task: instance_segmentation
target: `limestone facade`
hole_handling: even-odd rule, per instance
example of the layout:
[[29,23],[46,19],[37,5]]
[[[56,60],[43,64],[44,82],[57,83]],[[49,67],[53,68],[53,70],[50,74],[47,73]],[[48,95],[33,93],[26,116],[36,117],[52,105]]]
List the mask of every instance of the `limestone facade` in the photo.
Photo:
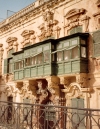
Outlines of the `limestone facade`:
[[[62,105],[71,106],[71,98],[80,98],[84,99],[84,108],[100,108],[100,102],[99,104],[100,98],[100,53],[98,56],[94,56],[94,41],[93,36],[95,32],[100,30],[100,2],[96,0],[37,0],[37,1],[28,6],[0,23],[0,100],[7,100],[7,97],[12,96],[14,102],[23,102],[24,99],[27,98],[29,99],[31,103],[44,103],[44,100],[51,101],[57,105]],[[43,76],[24,78],[20,80],[14,80],[14,74],[9,72],[5,74],[3,71],[5,70],[4,63],[4,59],[8,58],[12,48],[14,53],[17,53],[21,51],[26,47],[30,45],[37,44],[45,40],[50,39],[58,39],[70,35],[71,30],[76,27],[82,27],[82,33],[89,33],[88,42],[87,41],[88,51],[88,67],[87,65],[88,73],[75,73],[56,75],[51,76],[47,75],[48,76]],[[98,41],[100,41],[100,38],[98,34]]]

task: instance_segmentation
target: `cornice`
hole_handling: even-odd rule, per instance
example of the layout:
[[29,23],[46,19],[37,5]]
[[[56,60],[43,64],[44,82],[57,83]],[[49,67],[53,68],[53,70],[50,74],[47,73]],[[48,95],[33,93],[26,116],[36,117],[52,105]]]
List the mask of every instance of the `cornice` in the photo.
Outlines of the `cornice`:
[[45,2],[41,5],[36,5],[36,2],[35,2],[31,4],[25,8],[16,13],[10,17],[6,19],[0,23],[0,34],[7,33],[8,31],[12,31],[11,30],[21,26],[22,25],[23,25],[29,21],[33,20],[33,18],[34,18],[41,15],[43,11],[44,10],[52,8],[52,9],[56,7],[57,6],[62,2],[63,3],[65,1],[69,1],[70,3],[70,0],[50,0]]

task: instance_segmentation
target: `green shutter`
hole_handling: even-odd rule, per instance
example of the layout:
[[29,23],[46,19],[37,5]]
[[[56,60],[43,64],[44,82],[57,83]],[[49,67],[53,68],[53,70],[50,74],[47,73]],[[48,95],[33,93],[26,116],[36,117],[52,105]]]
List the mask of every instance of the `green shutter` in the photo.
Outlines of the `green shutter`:
[[100,43],[100,30],[93,33],[93,42],[96,43]]
[[99,56],[100,54],[100,43],[96,44],[94,44],[94,56]]
[[8,72],[8,58],[6,59],[4,59],[4,74],[7,74]]
[[[84,127],[85,123],[84,125],[85,113],[85,111],[83,110],[78,110],[79,117],[81,122],[80,121],[79,129],[85,129],[85,125]],[[80,98],[81,99],[77,99],[77,102],[78,108],[84,108],[84,99]]]
[[79,33],[77,32],[82,32],[82,26],[79,26],[75,27],[70,30],[70,34]]
[[[75,127],[75,124],[76,126],[79,122],[79,128],[77,129],[85,129],[84,122],[84,110],[74,109],[72,109],[72,122],[73,120],[72,124],[73,122],[72,126],[74,126],[71,128]],[[71,100],[72,104],[71,106],[74,108],[84,108],[84,99],[80,98],[81,99],[74,98]]]
[[74,34],[75,32],[75,28],[73,28],[70,30],[70,34]]
[[[30,110],[31,106],[30,105],[23,105],[23,121],[27,120],[27,122],[30,122],[31,118],[30,117],[31,108]],[[23,98],[23,103],[25,104],[29,104],[30,103],[30,99],[26,98],[24,100]]]
[[93,33],[93,37],[94,49],[94,56],[100,56],[100,30],[98,31],[97,31]]
[[82,26],[77,26],[76,29],[76,33],[81,32],[82,32]]

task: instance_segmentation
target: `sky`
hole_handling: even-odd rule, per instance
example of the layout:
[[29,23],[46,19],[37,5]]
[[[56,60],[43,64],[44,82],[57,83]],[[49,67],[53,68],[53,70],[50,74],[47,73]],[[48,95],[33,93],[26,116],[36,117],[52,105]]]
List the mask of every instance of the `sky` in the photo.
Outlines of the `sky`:
[[37,0],[0,0],[0,22],[13,14],[15,13],[13,12],[17,12],[23,8],[36,1]]

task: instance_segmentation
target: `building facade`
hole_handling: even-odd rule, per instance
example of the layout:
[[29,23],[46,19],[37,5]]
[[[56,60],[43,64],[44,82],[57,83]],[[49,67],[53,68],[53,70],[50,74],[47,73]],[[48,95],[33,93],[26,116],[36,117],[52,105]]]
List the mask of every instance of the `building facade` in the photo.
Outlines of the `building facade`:
[[51,102],[55,105],[73,106],[81,108],[93,108],[100,109],[100,45],[100,0],[38,0],[37,1],[26,7],[0,23],[0,100],[3,101],[23,102],[33,103],[48,104]]

